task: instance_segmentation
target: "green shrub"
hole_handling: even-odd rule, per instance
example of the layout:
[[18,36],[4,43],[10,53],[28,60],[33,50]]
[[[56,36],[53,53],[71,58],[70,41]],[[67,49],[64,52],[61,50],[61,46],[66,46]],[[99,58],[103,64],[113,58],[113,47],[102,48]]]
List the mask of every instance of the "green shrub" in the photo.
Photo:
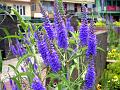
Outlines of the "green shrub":
[[104,22],[100,21],[99,21],[95,23],[95,26],[98,27],[105,27],[106,25]]
[[114,60],[120,60],[120,53],[119,44],[118,47],[111,47],[109,51],[108,52],[107,59]]
[[107,69],[105,69],[100,81],[101,87],[102,85],[102,90],[120,90],[120,62],[114,62],[116,63],[109,64],[107,65]]
[[113,23],[114,25],[120,27],[120,22],[117,22],[117,21]]

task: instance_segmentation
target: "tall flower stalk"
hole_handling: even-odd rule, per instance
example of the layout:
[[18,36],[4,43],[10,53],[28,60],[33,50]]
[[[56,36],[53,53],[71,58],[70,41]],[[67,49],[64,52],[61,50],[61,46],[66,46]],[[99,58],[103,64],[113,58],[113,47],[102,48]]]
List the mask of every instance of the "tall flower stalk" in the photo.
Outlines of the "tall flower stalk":
[[88,26],[88,22],[87,18],[88,20],[86,8],[83,4],[82,8],[82,12],[81,25],[79,29],[80,34],[79,35],[80,41],[82,45],[83,46],[87,45],[88,37],[89,28]]
[[97,52],[96,47],[97,49],[97,44],[96,35],[94,33],[94,23],[92,19],[90,22],[90,28],[89,26],[90,31],[89,29],[88,43],[88,47],[86,53],[87,59],[89,59],[89,61],[87,62],[89,62],[86,75],[85,76],[85,90],[89,90],[91,87],[92,89],[95,83],[95,77],[96,73],[95,75],[94,61],[94,56],[95,56]]
[[46,90],[44,86],[42,84],[40,80],[37,76],[35,76],[31,85],[31,88],[34,90]]
[[95,71],[94,64],[94,60],[91,60],[89,64],[88,65],[87,72],[85,76],[85,85],[84,89],[87,90],[88,90],[92,88],[93,88],[93,87],[95,83],[95,74],[96,76]]
[[94,33],[94,23],[92,19],[90,22],[90,27],[88,28],[90,28],[89,32],[88,41],[88,48],[86,52],[87,57],[94,56],[95,56],[97,52],[96,47],[97,49],[97,42],[96,35]]
[[43,25],[50,39],[53,40],[55,36],[54,34],[54,30],[52,24],[50,22],[48,15],[47,15],[45,10],[44,9],[41,4],[39,4],[41,11],[45,18],[45,21]]
[[68,41],[67,32],[64,21],[63,21],[62,17],[58,8],[58,3],[56,0],[54,3],[54,20],[55,28],[57,32],[57,37],[58,45],[60,48],[67,49],[68,45]]
[[51,68],[53,72],[57,73],[61,68],[61,65],[58,54],[57,53],[52,42],[50,42],[50,58],[49,63]]

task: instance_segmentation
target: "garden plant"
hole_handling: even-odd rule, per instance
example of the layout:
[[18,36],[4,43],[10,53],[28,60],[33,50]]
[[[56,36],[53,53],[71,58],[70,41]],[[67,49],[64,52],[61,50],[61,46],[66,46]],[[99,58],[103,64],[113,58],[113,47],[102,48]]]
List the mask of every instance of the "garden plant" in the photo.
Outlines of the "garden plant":
[[[97,43],[96,36],[94,33],[94,23],[92,19],[90,20],[90,24],[88,27],[88,20],[86,7],[83,4],[82,9],[82,13],[81,24],[79,28],[80,29],[76,31],[71,25],[70,22],[70,18],[65,18],[64,13],[64,11],[61,0],[55,0],[54,3],[54,21],[55,22],[51,23],[49,18],[41,4],[39,4],[42,13],[45,19],[45,20],[42,25],[40,23],[40,26],[32,24],[29,22],[24,22],[23,20],[16,10],[12,9],[14,13],[18,18],[21,25],[24,31],[22,33],[20,29],[16,34],[17,35],[10,35],[7,32],[7,36],[2,39],[8,39],[10,44],[10,49],[12,53],[18,60],[17,64],[16,66],[10,65],[8,66],[10,67],[14,70],[15,74],[14,76],[9,76],[9,82],[11,86],[12,90],[50,90],[53,88],[56,90],[88,90],[94,88],[95,88],[95,76],[94,57],[96,56],[97,48]],[[3,90],[6,90],[5,80],[6,78],[2,80],[4,84],[3,86]],[[21,67],[21,71],[17,70]],[[72,34],[69,37],[68,33]],[[43,28],[38,28],[41,26]]]

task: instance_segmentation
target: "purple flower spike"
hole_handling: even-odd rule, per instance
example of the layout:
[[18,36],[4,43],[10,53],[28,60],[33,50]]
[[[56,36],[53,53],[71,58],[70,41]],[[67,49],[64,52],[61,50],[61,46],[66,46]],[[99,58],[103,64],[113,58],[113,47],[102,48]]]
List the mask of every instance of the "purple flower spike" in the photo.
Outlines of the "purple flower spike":
[[68,45],[67,31],[65,25],[65,24],[60,13],[58,8],[56,7],[58,7],[57,2],[55,2],[54,7],[54,18],[55,28],[57,32],[58,45],[60,48],[67,49]]
[[87,24],[88,24],[87,17],[86,7],[84,6],[82,6],[82,20],[81,18],[82,22],[81,20],[81,25],[79,30],[80,34],[79,36],[82,46],[87,45],[88,36],[89,28]]
[[38,51],[41,55],[43,59],[45,64],[48,65],[49,59],[49,51],[46,43],[45,40],[41,40],[43,41],[39,41],[37,42],[38,50]]
[[81,41],[82,46],[87,45],[88,37],[88,30],[89,30],[88,26],[86,26],[82,24],[80,27],[80,36],[79,37]]
[[46,31],[47,31],[47,36],[48,34],[49,39],[53,40],[54,38],[54,30],[51,23],[50,22],[48,15],[47,16],[46,12],[42,6],[41,4],[40,7],[42,13],[45,18],[45,20],[44,24],[43,24]]
[[13,55],[17,56],[16,55],[18,54],[16,49],[14,45],[10,45],[10,50],[12,51]]
[[36,76],[33,80],[32,85],[31,83],[31,88],[34,90],[46,90],[44,86],[42,84],[39,78]]
[[91,55],[95,56],[97,52],[96,47],[97,49],[97,44],[96,35],[94,33],[94,27],[93,20],[91,20],[90,26],[90,30],[88,40],[88,48],[86,52],[86,56],[89,57]]
[[68,19],[67,17],[66,24],[66,28],[68,31],[72,31],[73,33],[74,29],[72,25],[71,27],[71,17],[69,17]]
[[95,71],[94,64],[94,60],[90,60],[92,61],[89,63],[87,72],[85,76],[85,81],[84,86],[85,90],[90,90],[88,89],[92,88],[95,83],[95,74],[96,76]]
[[57,73],[61,68],[61,65],[58,54],[57,53],[54,48],[53,44],[51,44],[51,51],[49,63],[51,68],[53,72]]
[[16,42],[16,46],[18,54],[18,55],[22,57],[26,52],[26,51],[22,44],[19,44],[21,43],[17,40],[16,39],[17,44]]
[[54,38],[54,33],[53,29],[54,31],[53,27],[50,22],[44,22],[44,27],[47,32],[47,33],[49,37],[49,39],[53,40]]

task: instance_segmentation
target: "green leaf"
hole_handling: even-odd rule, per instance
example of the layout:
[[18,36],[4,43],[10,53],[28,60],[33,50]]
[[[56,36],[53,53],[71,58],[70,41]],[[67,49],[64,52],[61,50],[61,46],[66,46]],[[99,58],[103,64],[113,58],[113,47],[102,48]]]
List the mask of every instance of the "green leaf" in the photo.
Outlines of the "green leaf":
[[13,65],[9,64],[8,66],[12,68],[16,74],[16,75],[19,74],[19,71],[17,70],[16,69]]
[[76,37],[75,33],[71,32],[70,32],[75,39]]
[[20,15],[14,8],[10,9],[12,10],[17,17],[18,17],[19,21],[22,21],[22,17]]
[[27,25],[22,18],[18,12],[13,8],[11,9],[18,18],[18,20],[19,20],[21,25],[24,30],[26,30],[26,26],[27,28],[26,24]]
[[83,54],[76,54],[70,58],[72,59],[70,60],[73,60],[81,56]]
[[70,76],[71,76],[73,71],[76,66],[75,64],[71,66],[70,71]]
[[87,46],[80,48],[82,49],[82,53],[83,52],[87,50]]
[[29,54],[26,54],[22,57],[21,57],[17,63],[16,68],[17,70],[18,68],[22,62],[28,58],[28,57],[32,57],[35,56],[31,53],[27,53]]
[[79,33],[77,32],[71,32],[70,30],[70,32],[75,40],[78,40]]
[[10,35],[6,36],[2,39],[6,39],[9,38],[7,39],[11,38],[15,38],[22,39],[24,37],[21,36],[13,35]]
[[67,50],[71,52],[73,51],[73,49],[69,47]]
[[97,47],[97,50],[104,52],[106,51],[100,47]]
[[62,90],[62,84],[60,84],[62,83],[58,84],[58,90]]
[[69,41],[70,44],[75,44],[75,40],[72,38],[70,38]]
[[34,74],[31,72],[21,72],[17,75],[13,77],[16,78],[24,76],[28,76],[32,78],[34,77]]
[[51,73],[46,76],[48,77],[54,78],[58,77],[58,75],[54,73]]

